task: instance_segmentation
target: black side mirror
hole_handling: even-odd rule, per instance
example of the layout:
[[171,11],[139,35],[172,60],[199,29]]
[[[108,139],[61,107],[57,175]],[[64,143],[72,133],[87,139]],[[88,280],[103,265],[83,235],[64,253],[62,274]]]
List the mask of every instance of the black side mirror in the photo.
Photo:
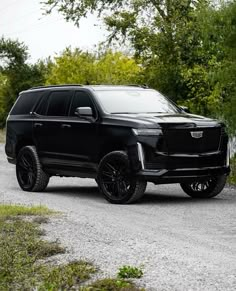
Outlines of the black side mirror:
[[77,109],[76,107],[75,115],[76,115],[80,118],[92,120],[90,119],[93,118],[93,113],[91,107],[78,107]]
[[187,113],[190,113],[190,111],[188,107],[186,106],[179,106],[181,110]]

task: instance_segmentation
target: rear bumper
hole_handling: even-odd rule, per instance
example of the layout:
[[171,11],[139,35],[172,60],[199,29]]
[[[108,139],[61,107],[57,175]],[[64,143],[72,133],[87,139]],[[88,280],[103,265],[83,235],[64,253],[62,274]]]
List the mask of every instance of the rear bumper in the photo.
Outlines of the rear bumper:
[[192,181],[203,180],[212,176],[228,175],[230,172],[230,167],[225,166],[224,167],[220,167],[198,168],[173,169],[169,170],[167,169],[155,170],[150,170],[144,169],[140,171],[136,174],[138,177],[147,181],[152,182],[156,184],[175,183],[190,182]]

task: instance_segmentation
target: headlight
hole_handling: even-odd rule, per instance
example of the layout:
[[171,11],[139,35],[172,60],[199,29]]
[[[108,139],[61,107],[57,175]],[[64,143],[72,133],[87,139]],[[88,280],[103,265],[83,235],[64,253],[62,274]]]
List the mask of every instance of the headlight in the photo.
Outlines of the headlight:
[[144,129],[132,129],[133,133],[137,136],[158,136],[162,134],[162,130],[160,129],[148,129],[142,128]]

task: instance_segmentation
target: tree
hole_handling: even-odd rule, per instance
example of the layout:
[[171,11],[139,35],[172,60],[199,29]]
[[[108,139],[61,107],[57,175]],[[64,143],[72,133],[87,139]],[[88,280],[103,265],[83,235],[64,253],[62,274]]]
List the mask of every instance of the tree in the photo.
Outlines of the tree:
[[105,1],[101,0],[72,0],[68,1],[60,0],[48,0],[43,3],[48,14],[55,8],[69,21],[73,21],[77,26],[82,17],[95,12],[102,17],[110,33],[108,41],[128,42],[134,50],[135,57],[141,60],[144,70],[143,74],[146,83],[166,94],[176,101],[189,105],[193,112],[215,116],[221,114],[223,105],[230,99],[227,87],[229,80],[223,86],[222,78],[219,73],[227,62],[225,62],[228,53],[224,43],[227,37],[226,30],[223,25],[226,24],[227,30],[231,27],[226,17],[222,18],[222,14],[228,14],[224,10],[230,11],[232,1],[226,1],[225,8],[221,5],[222,1],[198,0],[130,0],[126,1],[118,0]]
[[72,50],[68,47],[60,56],[56,57],[54,62],[52,64],[46,78],[46,83],[49,84],[75,83],[82,84],[122,84],[127,83],[125,84],[137,83],[141,68],[135,63],[134,59],[127,56],[119,52],[110,52],[112,51],[93,53],[83,52],[78,49]]
[[236,2],[233,1],[224,6],[223,6],[220,20],[222,33],[223,37],[222,38],[224,42],[222,45],[224,48],[225,57],[221,67],[219,77],[221,80],[222,86],[224,89],[226,97],[225,98],[225,102],[223,106],[224,111],[224,115],[228,123],[231,130],[231,133],[235,135],[236,129]]
[[[169,96],[176,101],[180,99],[184,100],[193,98],[191,93],[192,81],[184,78],[184,75],[191,76],[189,69],[196,71],[195,64],[201,67],[199,72],[204,70],[204,66],[209,65],[209,60],[208,56],[202,47],[202,43],[198,12],[203,7],[208,7],[208,0],[161,0],[157,1],[149,0],[144,1],[134,0],[123,1],[119,0],[103,1],[88,0],[81,1],[73,0],[65,3],[63,0],[49,0],[44,2],[49,14],[55,6],[65,17],[65,18],[79,24],[80,19],[90,13],[97,12],[104,20],[110,33],[109,40],[126,41],[133,47],[136,58],[142,61],[144,69],[144,75],[146,83],[153,87],[158,89]],[[107,17],[107,12],[116,11]],[[198,74],[198,77],[206,78],[205,75]]]
[[6,117],[9,111],[16,99],[20,91],[30,88],[30,87],[44,83],[43,70],[42,64],[40,63],[32,65],[26,63],[29,56],[27,47],[21,42],[3,38],[1,38],[0,41],[0,127],[3,127],[5,124]]

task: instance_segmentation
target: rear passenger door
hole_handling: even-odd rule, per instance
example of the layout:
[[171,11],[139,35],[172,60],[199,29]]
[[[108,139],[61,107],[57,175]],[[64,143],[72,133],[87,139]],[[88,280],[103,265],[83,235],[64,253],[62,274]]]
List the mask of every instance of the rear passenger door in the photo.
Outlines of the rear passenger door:
[[33,124],[34,140],[40,157],[43,163],[50,164],[55,164],[60,163],[60,161],[66,158],[65,156],[67,148],[67,142],[68,142],[63,134],[65,129],[63,127],[67,120],[67,116],[69,107],[74,91],[72,90],[56,90],[54,91],[50,91],[41,101],[41,102],[35,111],[35,118]]

